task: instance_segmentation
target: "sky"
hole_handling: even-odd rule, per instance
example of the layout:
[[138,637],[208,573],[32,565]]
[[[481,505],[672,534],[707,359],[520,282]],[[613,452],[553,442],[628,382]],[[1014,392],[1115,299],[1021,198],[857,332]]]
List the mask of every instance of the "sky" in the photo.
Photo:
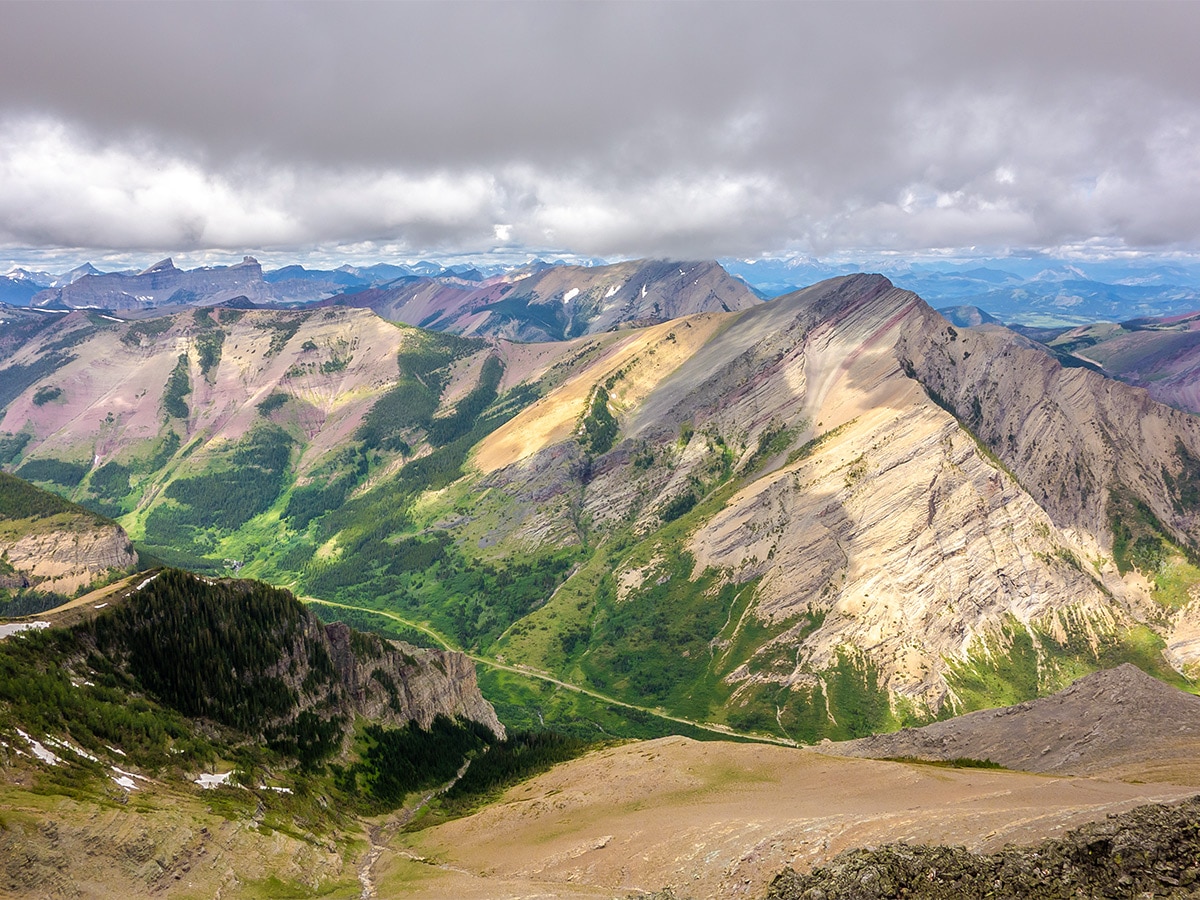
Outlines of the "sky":
[[49,268],[69,262],[230,261],[252,252],[267,263],[518,256],[528,253],[607,257],[898,256],[1200,254],[1200,3],[996,2],[950,3],[860,2],[116,3],[0,2],[0,260]]

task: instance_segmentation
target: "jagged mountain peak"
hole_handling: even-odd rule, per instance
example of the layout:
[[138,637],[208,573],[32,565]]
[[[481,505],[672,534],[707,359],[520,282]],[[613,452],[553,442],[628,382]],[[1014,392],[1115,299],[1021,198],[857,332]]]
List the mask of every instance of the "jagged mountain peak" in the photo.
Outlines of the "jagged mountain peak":
[[148,275],[179,271],[174,264],[172,258],[168,257],[158,262],[137,274],[142,275]]

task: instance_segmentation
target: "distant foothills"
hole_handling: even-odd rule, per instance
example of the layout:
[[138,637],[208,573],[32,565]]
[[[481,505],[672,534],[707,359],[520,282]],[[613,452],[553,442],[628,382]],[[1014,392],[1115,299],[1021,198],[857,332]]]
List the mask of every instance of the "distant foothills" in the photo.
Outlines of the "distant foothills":
[[[893,259],[847,262],[822,261],[804,257],[719,260],[724,269],[767,299],[825,279],[864,270],[885,273],[896,286],[913,291],[961,325],[979,324],[975,319],[1042,328],[1084,325],[1102,321],[1120,322],[1147,317],[1167,317],[1200,309],[1200,262],[1163,257],[1124,259],[1080,260],[1037,255],[965,260]],[[304,305],[429,279],[455,282],[461,287],[528,275],[551,267],[606,266],[613,261],[595,258],[572,261],[534,259],[506,265],[487,257],[449,264],[430,260],[321,268],[295,264],[264,270],[253,256],[233,265],[180,270],[169,257],[143,270],[104,271],[89,262],[56,274],[17,265],[0,277],[0,304],[49,309],[92,307],[129,310],[192,303],[210,305],[239,298],[263,305]]]

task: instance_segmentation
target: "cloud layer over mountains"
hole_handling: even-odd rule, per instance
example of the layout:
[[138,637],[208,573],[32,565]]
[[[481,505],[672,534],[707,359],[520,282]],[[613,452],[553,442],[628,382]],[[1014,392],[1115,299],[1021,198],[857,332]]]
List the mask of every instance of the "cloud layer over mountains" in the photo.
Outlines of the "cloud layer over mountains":
[[1200,237],[1200,60],[1193,51],[1200,10],[1197,4],[323,4],[6,4],[0,11],[0,244],[15,259],[18,250],[57,247],[126,251],[334,247],[370,255],[528,247],[601,255],[729,255],[1033,248],[1195,250]]

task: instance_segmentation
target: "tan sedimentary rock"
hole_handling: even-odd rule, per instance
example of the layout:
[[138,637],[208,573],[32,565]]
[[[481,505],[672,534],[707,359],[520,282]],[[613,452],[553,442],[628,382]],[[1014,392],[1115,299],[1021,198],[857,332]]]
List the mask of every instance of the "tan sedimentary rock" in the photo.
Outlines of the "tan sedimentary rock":
[[36,530],[0,547],[10,565],[41,590],[69,594],[110,572],[126,570],[136,563],[136,556],[129,538],[119,526],[95,524],[87,527],[68,527],[50,530]]

